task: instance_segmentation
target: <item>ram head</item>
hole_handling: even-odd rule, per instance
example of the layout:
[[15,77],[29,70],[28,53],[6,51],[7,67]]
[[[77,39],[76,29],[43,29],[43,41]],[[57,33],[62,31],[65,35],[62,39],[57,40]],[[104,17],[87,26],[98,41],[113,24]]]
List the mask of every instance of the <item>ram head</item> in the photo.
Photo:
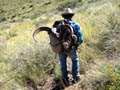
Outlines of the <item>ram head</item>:
[[61,28],[61,32],[58,33],[57,31],[59,30],[56,28],[52,28],[48,27],[44,26],[46,27],[43,26],[36,29],[33,34],[33,38],[36,42],[37,41],[36,36],[39,32],[44,31],[46,31],[48,33],[50,41],[50,46],[51,44],[52,50],[56,53],[60,53],[69,51],[72,47],[73,41],[72,37],[73,35],[73,30],[71,26],[66,24],[67,25],[62,25]]

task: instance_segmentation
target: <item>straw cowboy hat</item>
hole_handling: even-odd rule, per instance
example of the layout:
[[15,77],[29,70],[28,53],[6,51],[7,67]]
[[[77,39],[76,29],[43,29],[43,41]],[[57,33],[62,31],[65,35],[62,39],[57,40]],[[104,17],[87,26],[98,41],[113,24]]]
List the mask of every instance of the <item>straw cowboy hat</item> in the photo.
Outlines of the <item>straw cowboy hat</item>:
[[69,8],[65,8],[63,13],[61,14],[63,17],[67,15],[72,16],[70,17],[74,16],[75,12],[74,14],[73,11]]

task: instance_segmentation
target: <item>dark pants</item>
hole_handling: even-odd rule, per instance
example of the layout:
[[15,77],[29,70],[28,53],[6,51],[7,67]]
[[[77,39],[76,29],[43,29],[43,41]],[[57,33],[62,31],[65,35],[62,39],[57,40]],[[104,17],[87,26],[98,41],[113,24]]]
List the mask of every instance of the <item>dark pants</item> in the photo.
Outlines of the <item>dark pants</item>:
[[67,59],[66,61],[68,55],[71,59],[72,61],[72,74],[73,78],[77,78],[80,77],[79,68],[79,60],[78,53],[76,49],[72,49],[74,50],[69,51],[71,52],[59,54],[60,63],[61,67],[62,75],[64,79],[69,80],[67,68]]

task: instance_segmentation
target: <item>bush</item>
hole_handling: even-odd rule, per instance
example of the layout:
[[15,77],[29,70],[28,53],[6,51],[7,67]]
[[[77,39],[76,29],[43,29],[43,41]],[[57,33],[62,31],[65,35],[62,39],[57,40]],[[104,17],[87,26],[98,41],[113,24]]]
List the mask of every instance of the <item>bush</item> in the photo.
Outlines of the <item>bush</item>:
[[[23,87],[26,88],[30,87],[29,83],[34,83],[35,87],[37,85],[44,85],[44,82],[45,84],[47,78],[54,73],[56,73],[56,76],[59,72],[58,73],[58,68],[55,69],[56,65],[58,67],[57,65],[58,61],[54,58],[54,54],[51,50],[51,49],[46,41],[47,40],[44,40],[38,43],[35,43],[29,46],[26,46],[22,44],[17,45],[17,47],[16,47],[6,55],[7,57],[7,65],[5,64],[6,62],[0,63],[0,66],[1,64],[3,68],[2,69],[0,69],[0,71],[3,72],[3,69],[4,68],[4,72],[8,72],[3,74],[5,74],[4,80],[3,78],[2,81],[3,82],[4,82],[1,87],[7,90],[12,89],[17,89],[22,87],[23,90]],[[0,78],[1,78],[2,74],[4,76],[1,72]],[[10,85],[13,84],[15,85]],[[6,69],[5,67],[7,67]]]
[[57,8],[57,10],[61,11],[65,9],[63,8],[69,8],[67,7],[72,8],[74,8],[79,5],[80,5],[81,0],[68,0],[70,1],[65,1],[61,3],[60,4]]
[[102,1],[100,0],[87,0],[88,3],[92,3],[98,1]]
[[8,39],[12,38],[13,37],[17,36],[16,32],[14,31],[12,31],[8,33],[7,38]]
[[104,83],[102,85],[101,83],[102,90],[105,90],[103,89],[108,90],[119,90],[120,88],[120,66],[119,68],[120,63],[111,63],[113,64],[108,64],[104,66],[105,67],[101,69],[101,72],[105,74],[103,75],[106,75],[108,77],[103,80],[105,81],[101,81]]
[[[11,63],[12,71],[15,71],[12,73],[15,73],[14,78],[17,82],[24,86],[25,83],[28,84],[28,79],[33,81],[36,85],[39,84],[43,85],[41,84],[45,83],[46,79],[47,79],[47,75],[49,75],[53,73],[53,70],[55,66],[54,54],[48,46],[44,44],[41,45],[41,43],[44,43],[40,41],[40,45],[36,45],[36,44],[32,47],[25,47],[22,49],[19,50],[21,51],[16,51],[16,53],[13,53],[15,54],[11,56],[10,60],[12,61]],[[22,81],[23,81],[25,82],[24,85]],[[12,75],[11,77],[13,77]]]
[[120,45],[120,39],[119,41],[120,37],[120,34],[119,36],[120,32],[120,21],[116,18],[120,18],[118,17],[117,17],[113,14],[112,13],[109,17],[107,28],[108,28],[108,31],[103,34],[102,37],[101,41],[102,43],[101,42],[102,49],[104,52],[108,57],[119,58],[120,54],[120,49],[119,51]]

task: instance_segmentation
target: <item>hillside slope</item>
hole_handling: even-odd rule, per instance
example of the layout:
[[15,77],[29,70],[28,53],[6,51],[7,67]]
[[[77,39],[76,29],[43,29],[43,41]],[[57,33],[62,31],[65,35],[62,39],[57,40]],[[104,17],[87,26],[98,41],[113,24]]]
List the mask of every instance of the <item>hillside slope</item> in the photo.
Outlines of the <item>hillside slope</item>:
[[[12,1],[4,0],[0,0],[0,41],[0,90],[19,90],[17,89],[24,90],[50,90],[50,88],[54,90],[59,90],[56,83],[54,81],[55,78],[60,78],[61,76],[60,67],[58,57],[56,58],[49,45],[49,41],[47,33],[43,32],[38,35],[38,43],[34,42],[32,38],[32,34],[35,29],[40,26],[46,25],[51,27],[55,20],[59,20],[63,18],[60,15],[61,11],[66,7],[71,7],[76,14],[73,19],[74,20],[80,23],[82,30],[84,38],[84,42],[78,49],[80,61],[80,65],[81,81],[78,83],[65,88],[65,90],[120,90],[120,61],[119,63],[120,55],[120,25],[120,1],[118,0],[63,0],[65,1],[59,0],[48,0],[50,1],[42,0],[10,0]],[[68,64],[70,64],[68,68],[70,71],[71,63],[68,57]],[[71,78],[71,73],[70,76]]]

